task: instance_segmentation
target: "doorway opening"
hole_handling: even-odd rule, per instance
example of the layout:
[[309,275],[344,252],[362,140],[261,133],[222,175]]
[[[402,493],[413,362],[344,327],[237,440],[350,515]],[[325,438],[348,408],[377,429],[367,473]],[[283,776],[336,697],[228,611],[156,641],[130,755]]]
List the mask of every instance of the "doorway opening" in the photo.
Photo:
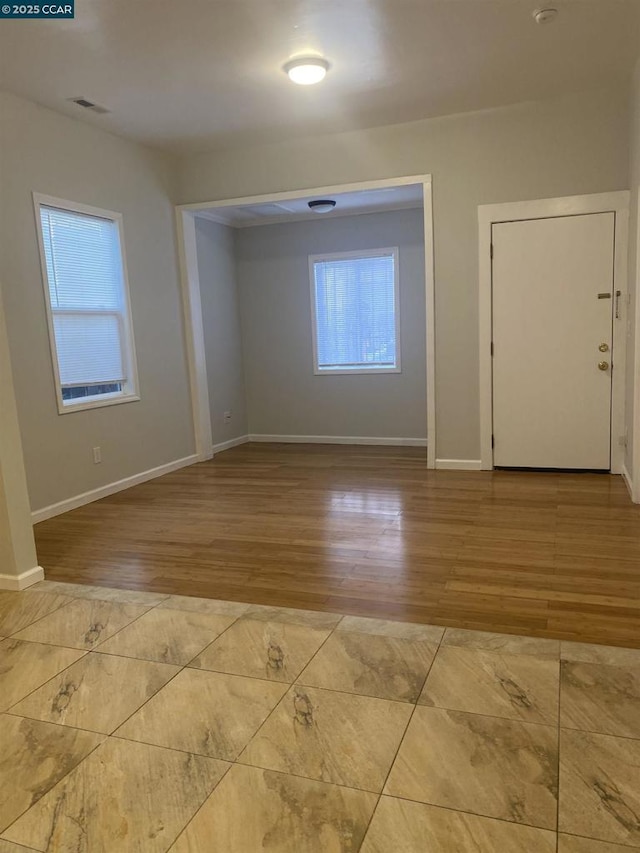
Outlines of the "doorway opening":
[[[436,467],[435,405],[435,338],[431,176],[423,175],[179,206],[177,213],[182,286],[197,453],[201,461],[243,439],[426,446],[427,467]],[[234,416],[230,409],[214,415],[211,402],[226,378],[216,375],[208,317],[212,316],[203,285],[208,274],[202,265],[215,269],[231,251],[241,316],[240,333],[248,400],[259,428],[247,430],[248,435],[225,441],[224,424]],[[341,399],[344,409],[356,398],[391,425],[394,404],[399,418],[412,407],[422,409],[409,432],[366,429],[375,419],[351,425],[345,412],[337,411],[347,429],[330,428],[326,407]],[[360,308],[344,276],[378,283],[375,296]],[[358,328],[357,346],[342,350],[343,340],[334,339],[341,326],[330,320],[338,312],[343,323]],[[302,415],[315,405],[322,425],[315,431]],[[296,398],[299,411],[285,419],[287,398]],[[321,216],[308,202],[336,202]],[[331,241],[310,239],[309,233],[332,233]],[[292,249],[285,254],[280,245],[288,239]],[[399,391],[395,403],[393,392],[386,401],[390,386]],[[231,268],[228,262],[219,275],[226,276]],[[309,386],[313,385],[316,397],[310,401]],[[409,245],[403,248],[403,234],[406,230]],[[303,426],[287,430],[287,422]],[[286,383],[290,395],[279,393]]]

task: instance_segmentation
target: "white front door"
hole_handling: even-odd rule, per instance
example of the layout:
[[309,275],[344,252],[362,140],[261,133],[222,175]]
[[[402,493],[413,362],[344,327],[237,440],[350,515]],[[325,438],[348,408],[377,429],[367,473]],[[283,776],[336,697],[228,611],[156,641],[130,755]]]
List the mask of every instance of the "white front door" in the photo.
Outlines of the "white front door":
[[499,223],[492,225],[493,398],[494,466],[577,469],[610,469],[612,369],[611,365],[612,327],[614,305],[613,278],[615,213],[601,213]]

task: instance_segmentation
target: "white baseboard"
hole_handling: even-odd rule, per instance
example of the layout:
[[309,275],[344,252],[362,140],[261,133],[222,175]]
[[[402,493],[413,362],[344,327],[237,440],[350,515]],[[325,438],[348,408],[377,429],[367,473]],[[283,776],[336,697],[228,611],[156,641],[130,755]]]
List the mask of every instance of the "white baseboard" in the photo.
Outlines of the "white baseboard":
[[44,570],[39,565],[18,575],[0,574],[0,590],[20,591],[37,583],[44,580]]
[[621,474],[629,492],[632,501],[634,500],[634,496],[633,483],[632,479],[625,465],[623,463],[621,471]]
[[340,436],[296,435],[279,435],[249,434],[248,439],[252,442],[275,443],[302,443],[325,444],[360,445],[374,445],[427,447],[427,438],[377,437]]
[[32,523],[37,523],[124,490],[141,483],[154,479],[163,475],[198,462],[199,458],[197,454],[194,454],[120,480],[51,505],[32,512]]
[[436,469],[453,470],[472,470],[477,471],[481,470],[481,460],[453,459],[436,459]]
[[[31,516],[33,525],[40,522],[137,485],[196,463],[200,460],[197,454],[191,455],[103,486],[32,512]],[[249,434],[213,446],[213,454],[218,453],[226,449],[248,442],[277,443],[301,443],[355,445],[427,447],[427,438],[335,436],[275,435]],[[447,459],[436,459],[436,468],[456,470],[481,470],[481,460]],[[24,588],[22,587],[2,587],[5,580],[16,581],[16,576],[0,575],[0,588]],[[23,585],[28,586],[43,578],[38,577]],[[630,479],[626,471],[622,473],[629,486]]]
[[214,444],[212,449],[214,456],[218,453],[236,446],[246,443],[250,440],[250,435],[244,435],[216,444]]

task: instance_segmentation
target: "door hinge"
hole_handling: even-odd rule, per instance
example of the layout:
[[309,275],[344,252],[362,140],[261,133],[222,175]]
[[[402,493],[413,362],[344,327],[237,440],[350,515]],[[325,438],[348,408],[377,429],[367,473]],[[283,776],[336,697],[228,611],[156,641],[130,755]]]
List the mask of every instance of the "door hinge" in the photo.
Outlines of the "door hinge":
[[490,248],[490,258],[493,259],[494,255],[494,246],[492,242],[491,241]]
[[491,342],[490,347],[491,356],[493,357],[494,355],[494,344],[495,343]]
[[491,437],[491,445],[492,449],[495,448],[495,437],[493,434]]

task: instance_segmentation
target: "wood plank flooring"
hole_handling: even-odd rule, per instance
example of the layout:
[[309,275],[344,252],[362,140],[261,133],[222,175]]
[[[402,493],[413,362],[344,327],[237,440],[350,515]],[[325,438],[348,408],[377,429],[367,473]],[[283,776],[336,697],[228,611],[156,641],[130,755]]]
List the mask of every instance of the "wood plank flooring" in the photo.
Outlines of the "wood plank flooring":
[[640,507],[632,504],[621,477],[591,474],[427,471],[424,449],[404,448],[248,444],[222,453],[213,460],[186,468],[36,525],[38,555],[47,579],[294,607],[496,631],[640,647]]

